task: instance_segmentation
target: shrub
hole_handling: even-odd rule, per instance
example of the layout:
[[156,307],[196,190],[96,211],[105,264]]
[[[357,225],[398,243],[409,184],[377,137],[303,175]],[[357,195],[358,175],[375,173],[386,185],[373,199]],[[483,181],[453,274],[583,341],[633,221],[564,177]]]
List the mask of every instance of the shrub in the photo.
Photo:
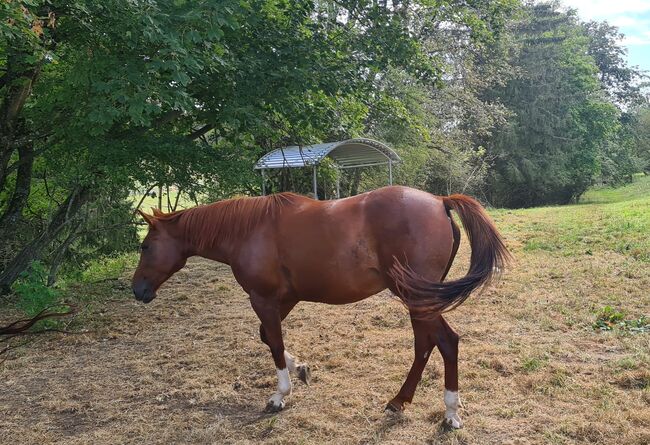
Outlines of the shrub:
[[[66,308],[61,304],[59,291],[47,285],[48,272],[42,262],[34,261],[27,270],[23,272],[12,288],[17,297],[16,306],[30,318],[34,317],[47,309],[50,311],[62,311]],[[60,320],[46,319],[38,322],[35,326],[47,328],[57,327],[61,322]]]

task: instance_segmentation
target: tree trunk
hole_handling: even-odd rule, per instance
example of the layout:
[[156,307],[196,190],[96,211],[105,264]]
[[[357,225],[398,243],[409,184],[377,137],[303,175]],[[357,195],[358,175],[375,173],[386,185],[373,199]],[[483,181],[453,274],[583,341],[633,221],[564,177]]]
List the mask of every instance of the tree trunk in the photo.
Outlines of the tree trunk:
[[72,191],[64,203],[60,206],[52,217],[45,231],[39,236],[26,245],[6,266],[4,270],[0,273],[0,292],[8,292],[11,286],[24,270],[29,266],[31,262],[40,258],[44,249],[48,246],[71,219],[82,207],[90,199],[90,190],[86,187],[79,187]]
[[182,188],[178,186],[177,193],[173,206],[173,208],[171,209],[174,213],[177,209],[177,208],[182,191]]
[[144,201],[149,195],[155,186],[156,185],[153,185],[149,187],[143,195],[138,203],[135,208],[135,213],[139,210],[141,206]]
[[[2,147],[0,151],[0,190],[3,190],[6,182],[6,179],[8,175],[7,171],[9,162],[14,151],[9,146],[5,147],[4,134],[3,134],[1,143]],[[4,131],[4,128],[0,130],[0,131]]]
[[56,281],[57,276],[59,268],[63,261],[71,245],[77,238],[79,234],[78,230],[81,224],[80,221],[73,230],[71,230],[68,236],[64,242],[57,248],[53,258],[49,273],[48,278],[47,286],[52,286]]
[[29,64],[25,61],[34,55],[24,51],[19,50],[11,52],[8,56],[6,68],[7,88],[0,106],[0,191],[4,185],[7,177],[6,171],[9,160],[16,147],[14,143],[18,121],[23,108],[31,92],[34,83],[40,72],[41,64],[40,60],[34,64]]
[[29,143],[18,148],[20,165],[18,169],[14,191],[10,202],[5,211],[0,217],[0,230],[5,230],[5,227],[12,227],[19,221],[22,215],[22,211],[27,202],[30,193],[33,167],[33,146]]

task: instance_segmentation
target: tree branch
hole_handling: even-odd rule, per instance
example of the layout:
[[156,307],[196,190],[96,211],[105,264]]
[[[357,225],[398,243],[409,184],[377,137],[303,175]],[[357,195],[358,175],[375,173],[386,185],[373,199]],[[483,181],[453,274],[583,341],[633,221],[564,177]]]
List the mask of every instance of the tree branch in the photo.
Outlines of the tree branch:
[[0,327],[0,335],[9,335],[13,336],[22,334],[33,326],[39,321],[49,318],[60,317],[64,317],[74,313],[76,311],[74,307],[68,304],[68,310],[63,312],[51,312],[52,307],[47,307],[33,317],[28,319],[24,319],[18,320],[3,327]]
[[194,131],[188,135],[189,140],[194,140],[204,135],[215,127],[214,126],[213,124],[207,124],[202,127]]

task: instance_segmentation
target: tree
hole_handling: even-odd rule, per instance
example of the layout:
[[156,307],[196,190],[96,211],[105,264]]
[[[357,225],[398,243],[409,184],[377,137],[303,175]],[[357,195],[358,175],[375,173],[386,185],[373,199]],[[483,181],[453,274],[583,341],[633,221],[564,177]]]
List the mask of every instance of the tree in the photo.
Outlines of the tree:
[[617,27],[613,26],[606,22],[598,22],[593,21],[582,24],[589,39],[588,50],[598,68],[598,77],[603,87],[614,103],[622,107],[627,106],[641,99],[639,81],[642,76],[638,69],[628,66],[626,59],[627,50],[621,43],[624,36]]
[[[207,2],[129,2],[116,0],[102,3],[78,1],[44,2],[3,2],[2,9],[11,19],[2,22],[0,50],[3,83],[0,92],[0,110],[4,118],[0,142],[0,197],[0,233],[14,247],[3,258],[0,286],[7,289],[32,260],[60,250],[51,243],[66,243],[78,212],[109,194],[126,197],[146,162],[152,150],[141,150],[154,144],[162,158],[175,151],[175,170],[181,172],[197,151],[188,141],[180,145],[178,133],[171,125],[174,119],[193,111],[196,105],[189,92],[188,83],[191,75],[196,75],[214,61],[213,52],[226,30],[235,28],[234,9],[240,2],[221,3],[218,7]],[[45,188],[47,200],[39,200],[31,191]],[[107,212],[94,212],[100,221]],[[160,134],[151,134],[152,129],[160,129]]]
[[599,171],[599,157],[603,147],[618,128],[618,110],[604,95],[598,77],[598,67],[588,52],[589,39],[572,11],[562,13],[556,4],[531,4],[526,7],[527,17],[519,23],[516,33],[519,48],[511,62],[519,74],[501,87],[493,88],[487,96],[502,103],[514,114],[507,125],[486,142],[487,151],[495,160],[489,179],[488,197],[492,204],[510,207],[524,207],[555,203],[562,204],[575,200],[585,191]]
[[641,170],[643,166],[639,164],[640,158],[635,153],[639,141],[635,140],[633,126],[636,120],[629,110],[635,110],[643,101],[641,90],[641,81],[644,76],[635,68],[628,66],[626,59],[627,50],[621,44],[623,36],[615,26],[611,26],[606,22],[590,22],[582,24],[589,39],[589,53],[598,67],[599,72],[598,76],[602,87],[609,99],[620,111],[619,125],[615,134],[604,144],[599,157],[600,171],[598,177],[599,182],[612,185],[616,185],[631,181],[633,174]]
[[629,125],[630,131],[630,136],[634,149],[634,155],[637,160],[637,164],[638,170],[650,175],[650,107],[646,101],[646,106],[640,106],[630,113],[630,121]]

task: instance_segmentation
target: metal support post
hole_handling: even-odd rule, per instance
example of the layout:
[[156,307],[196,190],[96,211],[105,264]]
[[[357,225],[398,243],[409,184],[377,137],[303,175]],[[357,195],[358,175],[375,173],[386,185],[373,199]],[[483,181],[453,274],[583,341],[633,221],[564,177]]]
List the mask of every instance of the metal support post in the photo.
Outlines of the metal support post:
[[340,199],[340,177],[341,173],[340,169],[337,168],[336,171],[336,198],[339,199]]
[[261,169],[262,185],[262,193],[264,197],[266,194],[266,182],[265,173],[265,169]]

